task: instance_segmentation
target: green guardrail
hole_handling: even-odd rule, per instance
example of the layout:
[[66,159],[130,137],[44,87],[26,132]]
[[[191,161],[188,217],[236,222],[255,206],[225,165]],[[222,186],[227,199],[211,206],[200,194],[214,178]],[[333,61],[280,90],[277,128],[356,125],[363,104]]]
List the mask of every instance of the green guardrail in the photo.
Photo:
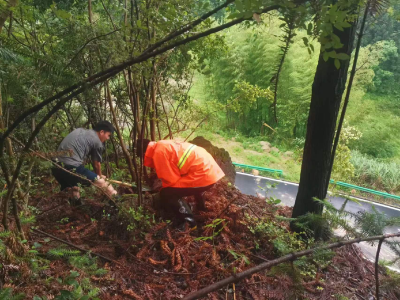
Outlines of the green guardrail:
[[373,194],[386,198],[390,198],[398,200],[400,200],[400,196],[395,195],[384,192],[382,192],[366,188],[354,185],[351,184],[338,181],[330,180],[330,183],[340,186],[348,188],[354,189],[365,192]]
[[[335,181],[331,179],[330,182],[331,184],[335,184],[339,186],[353,189],[369,193],[380,196],[386,198],[391,198],[396,200],[400,200],[400,196],[395,195],[366,188],[347,183],[338,181]],[[262,167],[249,165],[236,163],[232,163],[234,165],[241,168],[248,168],[272,173],[277,174],[281,177],[283,176],[283,171],[281,170]]]
[[232,164],[238,167],[245,168],[255,169],[256,170],[268,172],[276,174],[278,174],[279,177],[281,177],[283,176],[283,172],[282,170],[266,168],[265,167],[253,166],[244,164],[234,163]]

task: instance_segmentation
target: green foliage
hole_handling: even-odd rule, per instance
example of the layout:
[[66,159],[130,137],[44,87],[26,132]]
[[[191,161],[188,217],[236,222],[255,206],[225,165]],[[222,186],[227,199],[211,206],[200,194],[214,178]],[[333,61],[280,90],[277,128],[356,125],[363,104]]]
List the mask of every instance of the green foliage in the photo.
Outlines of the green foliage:
[[340,136],[338,145],[336,150],[334,163],[332,171],[332,178],[343,181],[347,181],[351,180],[354,176],[354,167],[351,162],[351,152],[348,146],[350,141],[358,140],[361,136],[361,134],[356,128],[349,126],[344,125],[346,126],[342,128]]
[[21,224],[25,225],[30,224],[34,224],[36,221],[36,219],[34,215],[28,216],[24,215],[24,214],[22,211],[20,214],[20,220]]
[[272,92],[268,89],[261,89],[256,85],[252,85],[245,81],[235,81],[234,91],[236,94],[236,98],[228,100],[227,104],[230,109],[241,116],[248,114],[250,109],[254,109],[256,104],[258,100],[271,102],[273,98]]
[[10,237],[11,233],[11,231],[9,231],[5,230],[5,231],[0,232],[0,239],[2,239]]
[[21,293],[14,295],[13,293],[13,289],[11,288],[5,288],[0,290],[0,300],[21,300],[25,299],[25,295]]
[[[356,224],[358,227],[361,234],[365,236],[369,236],[384,235],[384,229],[389,226],[400,226],[400,218],[388,218],[385,213],[379,213],[373,205],[372,210],[374,212],[370,213],[366,211],[362,211],[358,212],[356,219]],[[375,242],[371,242],[372,244]]]
[[266,240],[272,243],[276,252],[279,256],[306,249],[306,245],[300,238],[300,234],[298,233],[288,231],[287,228],[278,223],[271,220],[260,220],[254,220],[253,224],[249,227],[251,232],[256,235],[259,240]]
[[[60,294],[54,298],[57,300],[88,300],[90,299],[95,300],[100,299],[96,297],[100,291],[98,288],[93,288],[91,285],[87,286],[87,281],[83,282],[83,281],[79,282],[77,278],[81,275],[75,271],[70,271],[70,274],[62,280],[63,283],[72,287],[72,290],[61,290]],[[86,289],[82,286],[86,284]]]
[[141,206],[136,208],[136,209],[131,207],[120,210],[120,217],[128,223],[127,230],[129,231],[133,231],[139,229],[143,231],[144,232],[150,228],[155,222],[154,217],[155,216],[150,214]]
[[91,257],[89,253],[85,255],[81,256],[73,256],[69,258],[69,263],[76,268],[83,270],[86,274],[97,276],[101,276],[106,274],[107,270],[100,268],[98,268],[97,263],[97,258],[95,257]]
[[225,219],[221,219],[217,218],[212,221],[212,223],[206,225],[205,228],[212,228],[213,230],[212,235],[207,237],[201,237],[195,238],[195,241],[203,241],[210,240],[214,241],[214,238],[219,235],[219,234],[224,228],[228,223]]
[[228,249],[228,252],[233,256],[235,260],[243,260],[247,265],[251,263],[250,262],[248,258],[243,254],[238,253],[230,249]]

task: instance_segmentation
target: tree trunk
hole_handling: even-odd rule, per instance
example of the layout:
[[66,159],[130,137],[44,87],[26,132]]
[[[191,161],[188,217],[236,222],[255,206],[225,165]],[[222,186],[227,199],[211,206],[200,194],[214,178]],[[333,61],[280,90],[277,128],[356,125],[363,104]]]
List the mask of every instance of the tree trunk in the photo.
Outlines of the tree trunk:
[[88,19],[90,24],[92,24],[92,0],[88,0]]
[[18,4],[18,0],[9,0],[4,10],[0,12],[0,34],[2,31],[2,29],[6,21],[10,15],[10,9]]
[[153,81],[151,85],[151,96],[150,94],[151,100],[150,119],[150,139],[153,141],[157,140],[156,139],[156,104],[155,89],[154,78]]
[[150,82],[150,97],[151,101],[150,116],[150,139],[153,141],[157,140],[156,139],[156,89],[156,66],[154,60],[153,63],[153,76]]
[[[334,64],[334,60],[330,58],[327,62],[324,61],[323,56],[321,51],[314,80],[308,121],[306,138],[299,187],[292,215],[295,218],[310,213],[322,214],[323,206],[313,200],[314,197],[320,199],[325,199],[331,159],[331,153],[338,114],[343,93],[345,89],[349,60],[342,60],[340,69],[337,69]],[[351,54],[355,31],[354,25],[349,28],[345,28],[344,31],[335,30],[334,33],[339,36],[341,43],[345,45],[340,49],[335,50],[339,53]]]
[[[355,76],[358,58],[365,26],[369,11],[370,7],[371,1],[368,1],[366,5],[363,18],[361,23],[361,27],[359,31],[357,43],[355,51],[352,69],[350,75],[349,81],[344,102],[338,126],[332,151],[330,166],[329,175],[327,179],[329,181],[333,168],[336,151],[339,141],[342,128],[344,121],[345,116],[347,107],[349,100],[353,82]],[[328,181],[327,188],[328,188],[329,183]]]

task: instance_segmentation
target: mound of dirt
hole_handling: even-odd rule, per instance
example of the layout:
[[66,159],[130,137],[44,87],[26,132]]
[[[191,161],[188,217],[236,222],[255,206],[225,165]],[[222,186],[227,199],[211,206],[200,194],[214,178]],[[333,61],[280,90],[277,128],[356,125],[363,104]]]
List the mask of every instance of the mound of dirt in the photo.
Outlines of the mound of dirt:
[[236,172],[229,154],[224,148],[219,148],[215,146],[208,140],[201,136],[198,136],[189,142],[205,149],[210,153],[221,168],[224,172],[227,180],[233,184],[235,183]]

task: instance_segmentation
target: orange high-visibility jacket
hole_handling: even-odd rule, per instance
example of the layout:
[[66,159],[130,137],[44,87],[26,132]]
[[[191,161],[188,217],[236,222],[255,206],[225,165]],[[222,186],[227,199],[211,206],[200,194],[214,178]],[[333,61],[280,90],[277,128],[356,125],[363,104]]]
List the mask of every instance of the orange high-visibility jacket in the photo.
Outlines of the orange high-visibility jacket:
[[215,183],[225,175],[213,158],[204,148],[185,142],[181,143],[169,140],[161,140],[157,142],[150,142],[146,151],[144,161],[144,166],[155,168],[157,175],[162,181],[163,188],[170,187],[184,188],[195,187],[204,187]]

